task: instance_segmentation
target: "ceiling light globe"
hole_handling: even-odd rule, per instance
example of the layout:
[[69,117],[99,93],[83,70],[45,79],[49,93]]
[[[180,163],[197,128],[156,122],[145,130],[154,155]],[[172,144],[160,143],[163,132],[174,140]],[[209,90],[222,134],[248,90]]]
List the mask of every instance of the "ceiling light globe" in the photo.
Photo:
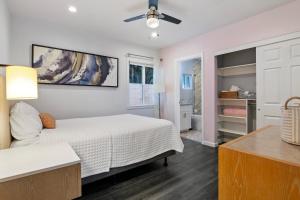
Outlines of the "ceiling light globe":
[[152,40],[153,39],[158,39],[159,35],[157,32],[152,32],[150,36]]
[[69,6],[68,10],[72,13],[76,13],[77,12],[77,8],[74,6]]
[[147,26],[150,28],[154,29],[158,27],[159,25],[159,19],[157,18],[148,18],[147,21]]

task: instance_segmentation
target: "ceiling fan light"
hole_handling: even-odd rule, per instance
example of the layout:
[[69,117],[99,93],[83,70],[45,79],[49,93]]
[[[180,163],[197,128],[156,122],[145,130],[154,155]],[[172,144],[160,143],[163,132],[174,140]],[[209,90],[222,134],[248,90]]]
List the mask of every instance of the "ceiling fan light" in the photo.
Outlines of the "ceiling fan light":
[[150,17],[152,18],[148,18],[147,21],[147,26],[150,28],[154,29],[158,27],[159,25],[159,19],[154,17]]
[[158,39],[159,37],[159,36],[158,32],[155,31],[151,33],[150,38],[151,39]]

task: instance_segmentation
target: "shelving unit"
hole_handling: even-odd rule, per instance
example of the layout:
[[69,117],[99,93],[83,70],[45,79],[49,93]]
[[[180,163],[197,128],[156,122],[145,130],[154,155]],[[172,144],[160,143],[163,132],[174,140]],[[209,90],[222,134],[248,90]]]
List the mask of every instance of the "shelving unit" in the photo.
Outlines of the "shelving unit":
[[[224,91],[228,91],[232,85],[237,86],[245,91],[256,92],[256,49],[254,48],[234,52],[221,55],[216,57],[217,63],[216,63],[218,78],[218,88],[217,93]],[[256,104],[256,99],[231,99],[219,98],[217,105],[217,121],[216,128],[218,132],[219,143],[226,142],[246,134],[256,129],[255,122],[256,124],[256,107],[252,107]],[[245,116],[234,116],[234,114],[227,115],[222,111],[226,108],[231,108],[233,109],[240,108],[245,110]]]
[[[241,135],[245,135],[252,130],[251,126],[249,126],[250,120],[249,122],[250,118],[251,115],[249,111],[249,105],[251,104],[255,104],[257,100],[253,99],[219,99],[219,105],[218,103],[219,108],[218,119],[218,131],[221,132],[234,134]],[[231,116],[223,114],[223,109],[227,107],[237,107],[242,108],[246,110],[246,115],[242,117],[243,116]]]
[[252,64],[239,65],[226,67],[220,68],[218,70],[218,75],[221,76],[225,77],[228,76],[234,76],[243,75],[252,74],[256,74],[256,63],[250,63]]

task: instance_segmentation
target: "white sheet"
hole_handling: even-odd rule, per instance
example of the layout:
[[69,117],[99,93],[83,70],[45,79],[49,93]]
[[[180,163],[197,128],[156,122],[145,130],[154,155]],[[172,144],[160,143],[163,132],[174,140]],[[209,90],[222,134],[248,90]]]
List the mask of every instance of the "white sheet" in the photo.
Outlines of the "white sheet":
[[183,144],[179,133],[170,121],[132,115],[128,114],[102,117],[88,118],[82,118],[63,120],[57,120],[57,129],[44,129],[39,137],[35,139],[27,141],[14,141],[12,147],[20,146],[24,145],[41,143],[48,144],[59,142],[68,142],[81,159],[81,163],[82,177],[86,177],[91,175],[108,172],[110,168],[121,167],[148,159],[170,150],[175,150],[179,152],[183,152]]

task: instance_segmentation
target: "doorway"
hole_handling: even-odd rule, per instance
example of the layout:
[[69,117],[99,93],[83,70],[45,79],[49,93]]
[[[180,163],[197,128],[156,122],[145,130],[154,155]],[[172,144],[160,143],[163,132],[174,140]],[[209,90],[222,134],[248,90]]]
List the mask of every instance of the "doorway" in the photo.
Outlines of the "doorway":
[[178,130],[180,130],[182,137],[202,143],[203,139],[203,102],[203,64],[202,53],[197,55],[183,58],[176,60],[175,93],[175,105],[174,114],[175,124]]

